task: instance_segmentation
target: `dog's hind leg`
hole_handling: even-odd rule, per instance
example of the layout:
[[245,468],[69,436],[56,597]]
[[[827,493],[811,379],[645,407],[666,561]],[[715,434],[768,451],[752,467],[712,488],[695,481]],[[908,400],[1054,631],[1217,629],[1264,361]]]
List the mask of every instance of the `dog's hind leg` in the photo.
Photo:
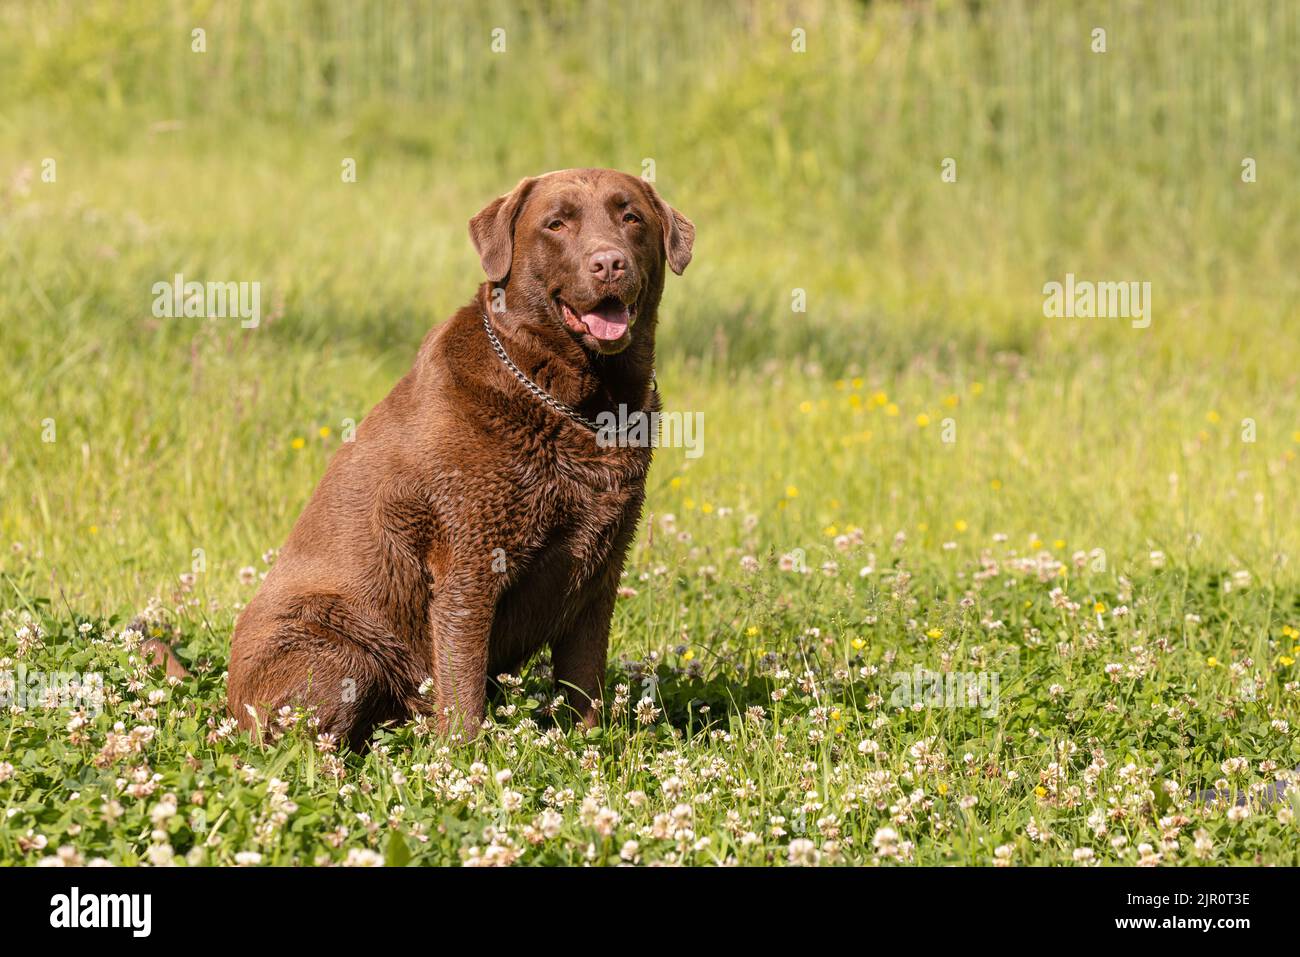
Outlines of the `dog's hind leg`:
[[276,714],[283,706],[311,708],[315,716],[319,733],[328,733],[355,750],[363,750],[376,725],[387,720],[403,720],[410,714],[405,704],[409,695],[400,680],[386,669],[382,658],[346,639],[302,623],[285,623],[261,645],[256,662],[243,662],[232,658],[230,673],[230,711],[243,727],[259,736],[278,718]]

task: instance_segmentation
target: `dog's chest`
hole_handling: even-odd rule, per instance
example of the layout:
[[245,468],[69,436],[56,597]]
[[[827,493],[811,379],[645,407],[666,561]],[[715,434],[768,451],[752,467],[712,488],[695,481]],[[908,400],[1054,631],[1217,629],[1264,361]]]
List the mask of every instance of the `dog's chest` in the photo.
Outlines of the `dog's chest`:
[[524,559],[515,584],[526,587],[529,580],[541,580],[557,594],[570,594],[601,577],[624,537],[630,535],[639,517],[644,496],[645,478],[651,450],[623,448],[573,450],[555,446],[536,448],[534,454],[516,462],[516,506],[523,519],[514,525],[522,539],[516,552]]
[[554,476],[540,494],[539,511],[546,516],[542,524],[546,531],[542,548],[549,560],[569,566],[568,583],[576,588],[595,576],[608,561],[621,532],[627,527],[636,523],[644,496],[644,480],[640,476],[630,479],[614,470],[592,469],[579,476]]
[[625,552],[639,517],[644,491],[642,481],[601,488],[549,488],[539,535],[524,549],[522,562],[513,570],[512,582],[499,601],[492,639],[492,661],[503,664],[517,662],[543,645],[565,635],[591,607],[594,598],[616,587]]
[[[623,528],[636,523],[643,495],[643,485],[639,482],[633,487],[619,486],[606,489],[584,489],[578,502],[570,504],[562,523],[557,529],[555,539],[559,547],[575,564],[575,582],[594,575],[598,568],[606,564]],[[590,571],[590,576],[580,573],[585,569]]]

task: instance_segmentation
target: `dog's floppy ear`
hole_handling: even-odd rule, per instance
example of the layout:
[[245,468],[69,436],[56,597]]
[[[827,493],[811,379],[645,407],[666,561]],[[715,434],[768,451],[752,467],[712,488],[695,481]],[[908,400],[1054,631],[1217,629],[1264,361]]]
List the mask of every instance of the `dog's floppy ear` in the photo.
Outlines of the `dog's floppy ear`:
[[667,204],[659,195],[653,185],[645,180],[641,181],[662,223],[665,254],[667,262],[674,273],[681,275],[691,260],[695,235],[695,228],[692,222],[681,213]]
[[514,225],[524,200],[535,182],[535,178],[524,179],[509,193],[495,199],[469,221],[469,232],[476,250],[480,256],[482,267],[490,281],[499,282],[507,276],[511,268]]

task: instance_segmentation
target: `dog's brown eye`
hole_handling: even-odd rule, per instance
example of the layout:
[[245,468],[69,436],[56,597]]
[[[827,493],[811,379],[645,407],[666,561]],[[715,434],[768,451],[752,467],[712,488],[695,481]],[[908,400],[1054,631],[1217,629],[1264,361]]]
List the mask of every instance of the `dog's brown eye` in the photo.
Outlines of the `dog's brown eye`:
[[559,219],[554,219],[547,224],[547,229],[553,231],[558,231],[563,228],[564,224],[563,220]]
[[624,215],[623,219],[624,223],[635,224],[642,222],[641,218],[634,213],[629,212]]

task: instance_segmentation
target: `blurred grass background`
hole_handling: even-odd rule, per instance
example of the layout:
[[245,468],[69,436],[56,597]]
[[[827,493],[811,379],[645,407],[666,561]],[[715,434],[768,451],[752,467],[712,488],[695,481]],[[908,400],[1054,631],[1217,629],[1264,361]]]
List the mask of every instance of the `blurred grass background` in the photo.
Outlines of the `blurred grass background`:
[[[4,567],[92,606],[130,606],[169,586],[202,547],[213,598],[247,597],[234,572],[283,539],[349,418],[358,420],[409,365],[424,331],[468,299],[480,277],[464,224],[486,201],[535,171],[594,164],[637,172],[652,158],[660,191],[698,224],[697,256],[686,276],[668,284],[660,335],[661,377],[671,407],[706,411],[707,454],[695,463],[671,449],[658,454],[650,508],[680,514],[714,504],[762,514],[765,540],[779,551],[852,523],[882,542],[901,529],[933,547],[956,537],[966,555],[997,531],[1064,549],[1105,547],[1119,570],[1156,547],[1191,563],[1287,576],[1296,542],[1297,322],[1300,6],[1259,2],[877,2],[607,3],[572,0],[473,3],[176,2],[0,2],[0,333],[0,539],[13,544]],[[1155,322],[1137,331],[1126,320],[1043,319],[1041,286],[1070,272],[1082,279],[1151,281]],[[151,285],[181,272],[189,279],[263,282],[263,324],[153,318]],[[699,541],[719,553],[739,537],[718,527]],[[940,443],[942,418],[957,421],[958,442]],[[791,290],[807,290],[808,312],[791,312]],[[943,158],[957,160],[957,183],[940,180]],[[1107,53],[1091,52],[1093,28],[1106,29]],[[357,160],[357,183],[341,182],[343,159]],[[1256,160],[1258,182],[1241,181],[1243,158]],[[1244,418],[1256,422],[1258,442],[1240,441]],[[57,161],[56,182],[41,181],[44,158]],[[205,30],[206,52],[191,52],[193,29]],[[806,30],[806,53],[791,50],[794,29]],[[44,420],[55,420],[58,441],[42,442]]]

